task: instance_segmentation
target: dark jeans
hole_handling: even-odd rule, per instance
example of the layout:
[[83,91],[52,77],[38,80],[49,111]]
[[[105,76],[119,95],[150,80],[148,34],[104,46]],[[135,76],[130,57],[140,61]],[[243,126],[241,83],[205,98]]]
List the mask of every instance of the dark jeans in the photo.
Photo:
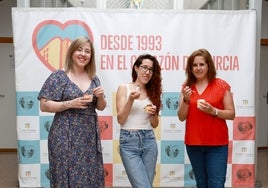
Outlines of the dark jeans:
[[187,152],[192,166],[196,181],[197,185],[197,188],[224,188],[224,183],[225,185],[227,167],[228,153],[228,145],[220,146],[192,146],[186,145]]

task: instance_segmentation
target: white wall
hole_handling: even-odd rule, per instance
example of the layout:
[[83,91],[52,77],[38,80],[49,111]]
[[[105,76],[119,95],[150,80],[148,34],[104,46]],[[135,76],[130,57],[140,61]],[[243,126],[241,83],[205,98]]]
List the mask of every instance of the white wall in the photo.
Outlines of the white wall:
[[0,148],[17,148],[16,125],[16,106],[15,80],[14,64],[13,57],[13,44],[6,44],[0,43]]
[[[259,113],[258,115],[259,121],[257,132],[257,146],[260,147],[264,146],[268,146],[268,103],[267,105],[268,99],[267,97],[268,93],[268,83],[267,85],[268,76],[267,72],[268,68],[268,46],[261,46],[260,57],[260,86],[258,100],[259,98],[259,107],[258,111]],[[262,7],[262,21],[261,38],[266,39],[268,39],[268,1],[263,0]]]
[[11,13],[11,7],[16,7],[16,0],[2,0],[4,1],[0,1],[0,33],[0,37],[12,37],[12,30]]
[[[16,110],[15,103],[16,105],[15,92],[15,76],[13,58],[13,44],[9,43],[5,44],[6,43],[0,43],[0,148],[17,148],[16,119]],[[0,32],[0,37],[12,37],[11,9],[11,7],[16,7],[16,0],[4,0],[0,2],[0,23],[1,27]]]
[[262,27],[261,34],[261,38],[265,38],[268,39],[268,1],[266,0],[261,0],[263,1],[262,6]]
[[268,46],[263,46],[262,45],[260,54],[261,53],[260,58],[261,56],[260,77],[260,81],[259,100],[259,123],[257,131],[257,146],[260,147],[268,146],[268,105],[267,101],[268,89],[268,83],[267,85],[268,76],[267,72],[268,68]]

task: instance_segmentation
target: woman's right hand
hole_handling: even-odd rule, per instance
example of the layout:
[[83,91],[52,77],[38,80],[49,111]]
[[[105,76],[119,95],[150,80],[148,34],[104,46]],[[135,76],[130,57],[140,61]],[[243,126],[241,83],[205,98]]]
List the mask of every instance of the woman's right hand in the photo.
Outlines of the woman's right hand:
[[188,86],[187,86],[183,88],[182,91],[183,98],[185,101],[189,101],[190,99],[190,95],[191,97],[192,92],[191,88]]
[[85,96],[81,97],[79,97],[72,100],[71,103],[71,104],[73,108],[82,109],[86,109],[88,106],[91,101],[92,103],[92,98]]
[[129,96],[130,99],[134,100],[139,98],[141,93],[138,91],[132,91]]

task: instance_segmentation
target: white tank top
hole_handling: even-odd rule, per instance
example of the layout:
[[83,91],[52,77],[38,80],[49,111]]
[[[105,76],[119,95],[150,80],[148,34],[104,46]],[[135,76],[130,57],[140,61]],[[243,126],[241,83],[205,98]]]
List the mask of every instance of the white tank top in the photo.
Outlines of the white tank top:
[[[130,112],[126,121],[121,127],[121,129],[130,129],[145,130],[152,129],[152,127],[150,121],[150,117],[148,113],[146,113],[144,107],[149,104],[153,104],[152,103],[149,99],[150,98],[144,98],[146,99],[140,100],[138,99],[134,100],[131,111]],[[130,88],[128,83],[127,86],[127,98],[130,94]]]

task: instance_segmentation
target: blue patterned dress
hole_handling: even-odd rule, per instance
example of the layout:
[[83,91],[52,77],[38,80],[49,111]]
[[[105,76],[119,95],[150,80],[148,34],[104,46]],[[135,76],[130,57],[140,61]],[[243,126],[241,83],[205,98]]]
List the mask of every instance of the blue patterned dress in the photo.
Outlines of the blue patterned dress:
[[[100,188],[104,187],[104,172],[99,129],[97,123],[97,114],[95,110],[97,100],[95,96],[87,109],[69,109],[61,112],[55,113],[54,119],[48,135],[48,145],[50,174],[50,186],[53,188]],[[63,70],[59,70],[52,73],[45,82],[39,94],[38,99],[45,98],[56,101],[67,101],[78,97],[82,97],[84,94],[78,86],[69,79]],[[92,81],[88,91],[92,91],[92,89],[100,85],[100,79],[96,76]]]

